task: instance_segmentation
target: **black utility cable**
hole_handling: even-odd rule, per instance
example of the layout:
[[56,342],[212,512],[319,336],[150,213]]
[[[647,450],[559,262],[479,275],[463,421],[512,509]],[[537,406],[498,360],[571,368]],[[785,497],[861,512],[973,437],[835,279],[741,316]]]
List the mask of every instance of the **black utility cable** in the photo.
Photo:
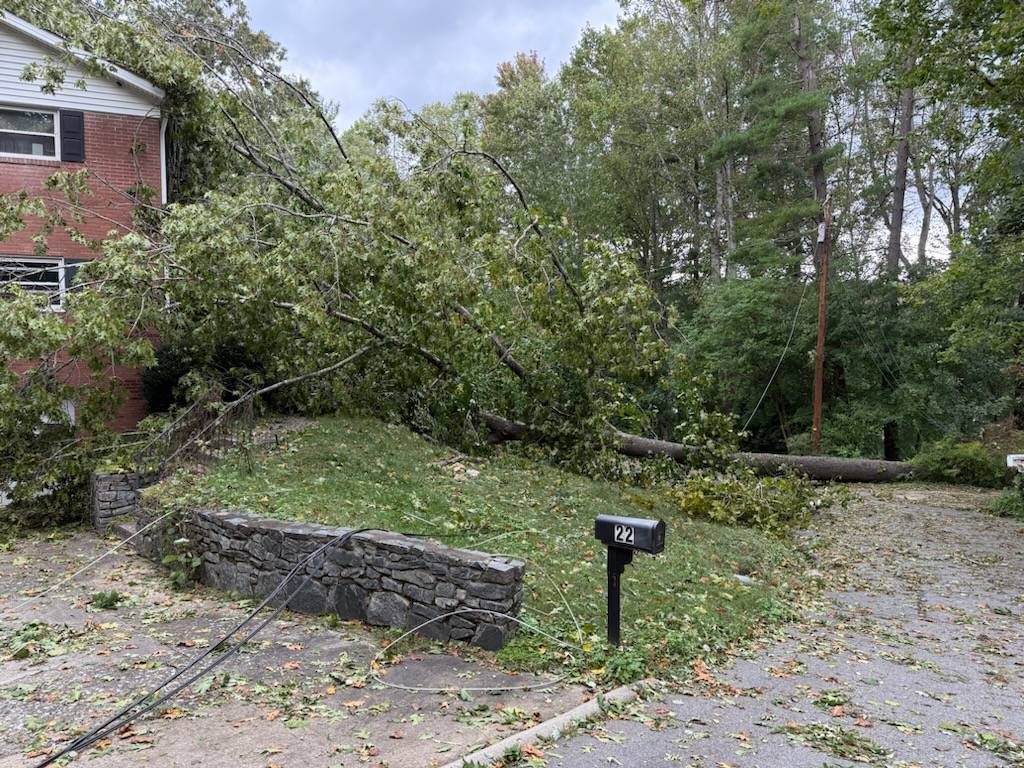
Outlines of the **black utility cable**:
[[[312,560],[332,546],[343,546],[355,534],[382,529],[362,528],[342,533],[325,543],[293,567],[273,591],[262,600],[250,614],[213,645],[175,673],[72,742],[33,768],[45,768],[69,753],[81,751],[101,739],[119,730],[167,701],[236,654],[257,634],[276,618],[309,581],[309,576],[263,621],[241,640],[225,651],[222,656],[202,668],[170,691],[136,712],[132,711],[163,690],[224,645],[247,625],[277,597],[291,579]],[[469,534],[432,534],[400,533],[411,538],[454,538]]]
[[291,600],[305,585],[309,577],[279,605],[271,615],[254,629],[240,642],[235,644],[217,659],[171,691],[137,712],[129,714],[201,662],[221,647],[248,624],[280,593],[291,578],[315,558],[334,545],[342,546],[356,534],[379,529],[361,528],[342,533],[322,545],[293,567],[273,591],[243,620],[216,643],[161,683],[140,696],[102,723],[76,739],[62,749],[33,768],[45,768],[69,753],[80,751],[108,734],[118,730],[172,697],[196,680],[218,666],[237,652],[259,632],[279,615]]
[[[78,752],[87,748],[97,741],[128,726],[128,725],[169,700],[180,692],[236,654],[259,632],[280,615],[287,603],[283,603],[276,608],[274,612],[252,630],[240,641],[228,649],[219,657],[154,701],[120,721],[114,722],[98,731],[94,729],[61,752],[66,755],[69,751]],[[290,595],[289,599],[299,592],[309,579],[308,575],[301,586]],[[40,765],[48,765],[49,761]]]

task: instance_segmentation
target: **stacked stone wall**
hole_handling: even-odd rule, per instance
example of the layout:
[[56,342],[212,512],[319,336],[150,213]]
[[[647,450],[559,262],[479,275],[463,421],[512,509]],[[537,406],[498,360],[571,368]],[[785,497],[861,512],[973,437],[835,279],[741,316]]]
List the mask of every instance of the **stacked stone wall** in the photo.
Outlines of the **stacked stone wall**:
[[[133,545],[144,556],[155,559],[185,550],[201,559],[195,576],[206,585],[247,597],[262,598],[271,594],[287,574],[321,546],[331,543],[326,550],[303,567],[281,592],[291,610],[315,614],[331,614],[376,625],[412,629],[435,639],[465,641],[494,651],[503,646],[514,633],[522,601],[524,565],[521,561],[480,552],[451,548],[429,540],[375,531],[355,533],[342,547],[333,542],[349,529],[306,523],[266,519],[235,510],[185,509],[134,538]],[[131,516],[137,531],[164,513],[153,502],[139,496],[144,480],[136,475],[97,475],[94,479],[95,521],[103,528],[114,517]]]
[[137,514],[140,490],[146,483],[146,478],[136,473],[95,473],[92,478],[92,519],[94,527],[101,532],[105,532],[113,522],[120,518],[133,517]]
[[[344,546],[333,546],[310,563],[288,586],[289,594],[309,577],[287,606],[295,611],[318,614],[336,613],[341,619],[358,619],[371,624],[411,629],[436,619],[419,630],[423,634],[441,640],[463,640],[492,650],[503,646],[515,629],[515,622],[499,614],[517,615],[521,606],[524,563],[479,552],[461,550],[397,534],[373,531],[355,534]],[[202,559],[200,579],[211,586],[253,597],[262,598],[271,593],[290,570],[319,547],[341,535],[345,529],[313,524],[263,519],[229,510],[194,510],[185,530],[193,549]]]

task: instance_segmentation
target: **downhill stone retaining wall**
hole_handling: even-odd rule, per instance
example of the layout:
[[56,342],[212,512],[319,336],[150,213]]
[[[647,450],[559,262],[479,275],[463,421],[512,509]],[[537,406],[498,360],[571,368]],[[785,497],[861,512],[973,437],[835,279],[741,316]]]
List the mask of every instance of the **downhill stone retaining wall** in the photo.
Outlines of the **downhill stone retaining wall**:
[[[283,599],[306,581],[286,607],[299,612],[336,615],[377,625],[411,629],[436,618],[417,631],[434,639],[464,641],[495,651],[508,641],[517,627],[515,620],[496,614],[519,615],[525,564],[517,560],[469,550],[457,549],[395,533],[370,531],[356,534],[343,547],[331,546],[293,577],[283,592]],[[196,575],[203,584],[258,599],[269,595],[296,565],[318,548],[348,530],[310,523],[281,521],[253,516],[236,510],[187,509],[138,536],[132,543],[141,554],[156,560],[183,547],[201,559]],[[123,487],[94,480],[96,505],[116,500],[99,495],[114,492],[137,530],[164,512],[140,496],[137,480],[126,479]],[[97,524],[109,525],[113,507],[105,508],[102,518],[97,507]],[[131,502],[126,488],[136,483]],[[181,536],[188,540],[187,545],[173,545]]]

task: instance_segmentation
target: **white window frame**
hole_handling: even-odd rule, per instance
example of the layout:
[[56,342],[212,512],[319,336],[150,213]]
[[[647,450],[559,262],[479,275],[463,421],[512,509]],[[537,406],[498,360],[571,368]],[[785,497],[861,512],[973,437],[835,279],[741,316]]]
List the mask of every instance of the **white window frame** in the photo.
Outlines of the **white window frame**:
[[[57,302],[48,301],[45,305],[40,307],[41,311],[63,312],[68,289],[66,278],[66,260],[62,257],[44,257],[5,255],[0,255],[0,265],[15,263],[33,263],[49,267],[56,267],[58,272],[58,280],[56,284],[48,283],[55,286]],[[39,286],[40,283],[21,280],[11,280],[7,281],[0,281],[0,286],[8,284],[20,285],[29,294],[41,294],[42,292],[26,286]],[[44,295],[50,298],[55,292],[48,292]]]
[[[37,155],[25,153],[7,152],[0,152],[0,157],[26,159],[44,160],[61,162],[61,148],[60,143],[61,131],[59,110],[22,105],[0,103],[0,110],[20,112],[35,112],[53,115],[54,121],[54,155]],[[46,134],[37,132],[0,129],[0,132],[31,136],[49,136]]]
[[[61,409],[68,419],[68,423],[72,426],[77,425],[77,410],[74,401],[68,399],[64,399],[61,404]],[[58,425],[62,423],[59,419],[56,420],[43,413],[42,420],[45,425]]]

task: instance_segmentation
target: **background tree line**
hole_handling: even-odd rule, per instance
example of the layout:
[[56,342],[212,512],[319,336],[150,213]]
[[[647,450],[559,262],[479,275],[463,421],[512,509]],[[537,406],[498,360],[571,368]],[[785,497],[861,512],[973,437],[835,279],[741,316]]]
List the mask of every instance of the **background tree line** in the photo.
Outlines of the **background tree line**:
[[1022,13],[1016,4],[896,0],[877,3],[631,0],[615,29],[586,30],[568,65],[550,74],[534,53],[500,65],[496,92],[483,98],[486,145],[509,165],[532,197],[583,237],[597,237],[633,253],[659,304],[662,326],[672,345],[710,376],[716,406],[748,423],[750,447],[776,451],[806,451],[809,443],[812,370],[816,319],[814,246],[827,195],[834,210],[825,385],[825,449],[834,454],[906,458],[927,442],[950,435],[972,435],[1014,410],[1020,420],[1021,270],[1019,231],[1020,150],[1019,119]]

